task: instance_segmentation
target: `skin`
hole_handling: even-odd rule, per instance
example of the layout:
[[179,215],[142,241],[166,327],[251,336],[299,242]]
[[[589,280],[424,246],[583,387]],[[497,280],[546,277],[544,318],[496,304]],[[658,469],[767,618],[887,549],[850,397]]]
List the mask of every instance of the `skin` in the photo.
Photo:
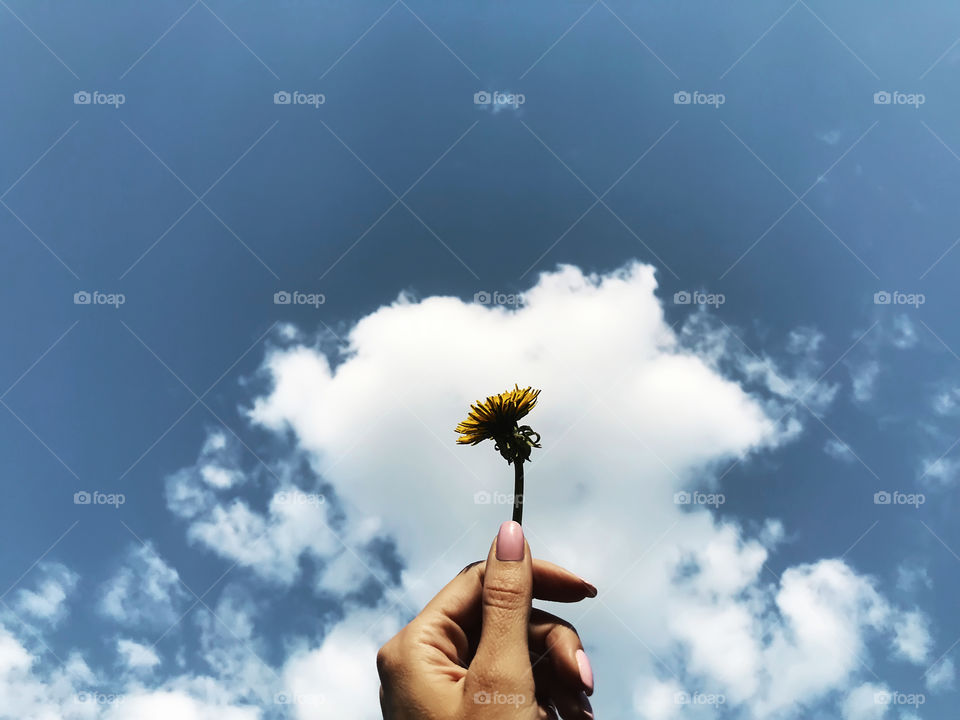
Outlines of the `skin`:
[[422,612],[381,648],[376,659],[381,682],[380,699],[384,720],[548,720],[591,720],[593,716],[586,696],[594,691],[582,682],[575,652],[583,648],[576,630],[564,620],[531,606],[532,598],[572,603],[597,595],[596,588],[569,571],[546,561],[533,559],[526,540],[523,561],[498,561],[495,540],[486,561],[469,565],[429,602]]

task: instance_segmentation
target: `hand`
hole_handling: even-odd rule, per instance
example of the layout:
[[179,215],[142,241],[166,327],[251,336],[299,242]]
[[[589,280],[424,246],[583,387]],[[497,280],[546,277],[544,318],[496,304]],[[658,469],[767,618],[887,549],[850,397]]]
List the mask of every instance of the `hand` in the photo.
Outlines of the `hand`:
[[597,595],[597,589],[571,572],[548,562],[533,559],[519,523],[504,522],[486,560],[467,567],[437,594],[420,614],[379,650],[377,664],[381,682],[380,699],[384,720],[546,720],[560,716],[566,720],[588,720],[594,718],[587,696],[593,692],[593,673],[576,630],[564,620],[531,606],[532,598],[573,603]]

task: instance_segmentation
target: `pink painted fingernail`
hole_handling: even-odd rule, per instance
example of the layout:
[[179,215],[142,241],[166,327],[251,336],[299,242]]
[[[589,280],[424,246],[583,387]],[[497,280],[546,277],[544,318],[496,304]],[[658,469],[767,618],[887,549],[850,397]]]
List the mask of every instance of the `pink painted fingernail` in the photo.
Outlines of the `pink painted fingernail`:
[[587,655],[581,648],[576,651],[576,659],[582,683],[588,692],[592,693],[594,688],[594,679],[591,665]]
[[496,556],[498,560],[505,561],[521,561],[524,557],[524,537],[522,527],[517,522],[511,521],[505,521],[500,527],[498,534],[496,548]]

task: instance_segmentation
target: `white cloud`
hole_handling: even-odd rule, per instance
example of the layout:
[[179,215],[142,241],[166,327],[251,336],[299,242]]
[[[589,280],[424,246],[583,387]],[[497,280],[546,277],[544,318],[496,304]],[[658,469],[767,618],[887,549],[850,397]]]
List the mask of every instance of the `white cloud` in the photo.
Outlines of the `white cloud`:
[[879,363],[875,361],[870,361],[850,370],[852,381],[854,399],[859,402],[866,402],[873,398],[876,379],[878,377],[880,368]]
[[887,715],[888,704],[883,701],[889,692],[885,686],[872,683],[864,683],[849,693],[842,704],[842,715],[845,720],[880,720]]
[[896,348],[903,349],[911,348],[916,345],[918,340],[915,327],[910,317],[904,314],[900,314],[893,318],[893,324],[891,334],[891,341]]
[[955,484],[960,476],[960,459],[953,459],[948,457],[932,458],[923,459],[921,463],[921,469],[920,480],[925,481],[928,485],[932,485],[942,487]]
[[765,653],[763,666],[769,675],[769,686],[766,697],[756,704],[757,715],[763,716],[790,708],[800,702],[808,703],[846,685],[860,667],[861,658],[865,653],[865,642],[871,631],[883,629],[889,620],[891,610],[869,580],[858,575],[840,560],[822,560],[814,564],[790,568],[783,573],[775,601],[781,621],[774,621],[769,629],[771,637]]
[[[62,665],[50,667],[28,649],[24,643],[5,627],[0,624],[0,718],[27,718],[41,720],[88,720],[96,717],[98,712],[96,704],[77,702],[81,692],[98,681],[81,656],[72,652]],[[48,655],[47,651],[41,647],[39,654]]]
[[685,706],[677,701],[690,694],[674,680],[660,680],[652,679],[643,683],[635,690],[633,698],[633,708],[642,720],[672,720],[679,717]]
[[[287,586],[300,578],[303,557],[317,562],[320,576],[318,587],[342,591],[367,575],[367,567],[378,565],[378,560],[359,547],[377,537],[376,522],[362,521],[348,531],[338,527],[334,506],[328,503],[312,472],[304,473],[296,455],[268,469],[262,465],[246,471],[240,466],[240,443],[215,430],[214,441],[207,440],[196,463],[173,474],[165,483],[168,508],[189,523],[188,540],[251,570],[264,579]],[[268,488],[268,497],[263,508],[251,503],[244,491],[249,484]],[[352,537],[351,547],[347,550],[339,538],[347,533]]]
[[128,639],[118,639],[116,649],[126,667],[131,670],[148,669],[152,668],[160,664],[161,660],[152,648]]
[[[543,275],[515,312],[439,296],[417,301],[405,296],[363,318],[351,329],[337,354],[298,344],[270,351],[264,371],[272,387],[254,402],[249,416],[256,425],[294,439],[335,495],[346,518],[341,538],[353,549],[375,534],[394,540],[405,567],[401,581],[411,606],[418,607],[467,561],[482,556],[506,510],[501,506],[473,504],[476,490],[511,490],[508,469],[490,447],[455,448],[452,428],[475,398],[519,384],[534,384],[544,390],[530,423],[544,438],[527,471],[525,525],[534,552],[578,571],[605,590],[603,607],[588,604],[579,625],[608,691],[599,712],[623,716],[633,709],[651,718],[671,717],[663,693],[673,687],[654,657],[680,657],[695,687],[722,692],[756,717],[795,716],[804,705],[857,683],[870,638],[891,637],[902,613],[882,597],[873,583],[839,560],[823,560],[785,569],[779,581],[763,567],[781,530],[749,538],[737,524],[719,522],[706,511],[673,504],[674,491],[711,484],[714,469],[786,441],[801,429],[795,416],[773,423],[799,394],[817,413],[828,409],[839,386],[814,383],[820,374],[815,333],[791,335],[786,358],[755,357],[697,313],[677,335],[665,324],[651,267],[633,265],[606,276],[586,276],[571,266]],[[195,468],[186,490],[172,483],[168,503],[197,492],[203,499],[182,513],[194,540],[268,578],[292,583],[305,556],[318,559],[341,592],[370,574],[352,564],[348,573],[336,569],[337,546],[321,528],[333,516],[278,507],[276,493],[294,486],[288,477],[262,478],[272,498],[264,511],[209,486],[200,494]],[[377,713],[372,662],[377,642],[353,625],[347,635],[330,633],[318,647],[303,650],[283,669],[291,692],[318,690],[307,678],[345,671],[341,685],[365,696],[354,716]]]
[[55,624],[66,615],[65,601],[77,584],[78,576],[60,563],[40,563],[37,568],[39,579],[36,583],[36,590],[22,589],[17,592],[15,607],[20,612],[33,618]]
[[[195,465],[170,476],[166,499],[192,541],[273,583],[290,586],[314,563],[313,587],[339,598],[344,617],[316,638],[287,643],[287,660],[271,668],[257,606],[235,586],[224,589],[214,609],[199,611],[190,620],[198,630],[198,656],[214,676],[182,675],[146,688],[136,671],[125,675],[121,704],[78,703],[78,693],[104,684],[76,653],[55,672],[38,661],[36,649],[0,626],[0,717],[249,720],[273,716],[278,700],[299,720],[348,711],[351,718],[379,718],[374,655],[379,644],[466,562],[485,554],[505,507],[473,504],[476,490],[510,490],[510,471],[490,447],[456,448],[452,428],[477,396],[529,381],[545,391],[530,421],[544,438],[529,467],[525,527],[535,553],[570,567],[601,586],[602,599],[575,609],[578,624],[606,690],[595,703],[603,715],[661,720],[712,716],[676,702],[677,692],[723,693],[731,712],[762,720],[808,717],[812,707],[840,705],[844,720],[878,720],[888,710],[875,696],[886,688],[863,680],[870,647],[890,646],[893,655],[916,665],[927,660],[932,644],[925,615],[895,607],[871,580],[839,559],[815,559],[774,574],[767,563],[786,533],[778,520],[752,530],[698,508],[672,502],[678,489],[711,487],[730,462],[785,443],[800,430],[797,416],[774,422],[799,394],[817,413],[828,409],[838,386],[812,386],[820,373],[815,356],[824,339],[815,329],[799,329],[788,336],[785,357],[754,356],[699,314],[675,335],[664,322],[651,268],[635,265],[605,276],[587,276],[570,267],[543,276],[517,311],[465,303],[453,298],[402,299],[363,318],[350,332],[340,356],[297,344],[272,351],[264,369],[273,386],[249,410],[254,424],[294,438],[298,452],[269,468],[243,469],[236,443],[221,431],[211,432]],[[176,572],[150,546],[134,547],[100,594],[100,611],[124,625],[173,624],[188,596]],[[61,565],[41,566],[43,580],[16,595],[19,609],[40,619],[60,618],[76,577]],[[408,594],[397,605],[346,603],[366,583],[387,577],[371,542],[395,541],[404,569],[399,586]],[[146,671],[161,663],[154,649],[121,637],[115,647],[129,670]],[[945,658],[927,674],[928,688],[947,688],[954,682],[954,664]],[[285,332],[280,341],[299,344],[300,334]]]
[[[154,688],[146,688],[136,680],[120,681],[113,675],[96,675],[78,653],[69,653],[62,664],[45,662],[51,652],[42,646],[33,651],[4,626],[0,625],[0,717],[28,720],[167,720],[174,717],[181,720],[260,720],[261,709],[235,702],[236,688],[227,687],[211,678],[186,676],[171,679]],[[135,642],[120,640],[117,650],[130,660],[130,667],[145,667],[153,662],[150,650]]]
[[841,441],[835,438],[829,438],[824,445],[824,450],[827,454],[835,459],[845,462],[852,463],[856,461],[856,456],[848,445]]
[[217,489],[224,489],[229,488],[241,481],[236,473],[225,468],[212,465],[208,465],[201,468],[201,476],[206,483]]
[[280,490],[273,497],[265,514],[255,511],[245,501],[235,498],[228,505],[214,505],[208,513],[195,519],[188,533],[189,538],[244,566],[250,567],[262,577],[289,585],[299,575],[299,557],[307,552],[321,559],[332,554],[340,547],[334,533],[329,527],[330,521],[326,505],[285,502],[281,498],[292,491]]
[[99,608],[104,615],[125,626],[149,627],[168,626],[177,621],[180,616],[177,609],[188,596],[179,579],[179,574],[158,555],[151,543],[141,545],[132,545],[126,554],[123,564],[115,576],[105,584]]
[[246,478],[240,467],[240,450],[238,442],[230,440],[222,429],[216,429],[209,432],[200,454],[195,464],[176,473],[167,479],[166,490],[168,507],[180,516],[189,518],[209,510],[217,501],[216,491],[234,488],[243,484]]
[[787,351],[793,354],[815,354],[826,337],[820,331],[815,328],[807,327],[802,327],[790,331],[788,338]]
[[922,587],[929,589],[933,587],[932,579],[930,578],[926,567],[915,562],[901,564],[897,568],[897,577],[896,584],[897,588],[906,592],[914,592]]
[[902,614],[894,626],[894,647],[898,655],[915,664],[921,663],[927,659],[933,643],[925,617],[921,612],[911,611]]
[[288,661],[284,670],[285,700],[291,704],[294,716],[300,720],[323,716],[324,711],[335,712],[344,708],[352,708],[351,716],[361,720],[378,720],[381,716],[378,703],[373,701],[378,697],[379,680],[371,661],[380,646],[366,636],[335,630],[326,637],[320,649],[295,655]]
[[842,136],[842,131],[839,129],[833,129],[828,131],[817,133],[816,137],[823,142],[832,146],[838,143]]
[[955,683],[955,667],[952,658],[943,658],[927,671],[925,680],[927,689],[933,692],[940,691],[953,688]]
[[939,415],[952,415],[960,411],[960,388],[954,387],[938,393],[934,398],[932,405],[935,412]]
[[736,334],[732,344],[724,337],[732,334],[732,330],[726,327],[719,334],[700,323],[694,323],[692,329],[699,334],[706,332],[711,343],[718,344],[718,337],[725,339],[718,349],[708,351],[702,342],[693,344],[700,358],[709,360],[711,367],[722,373],[730,372],[730,362],[734,362],[734,369],[748,391],[753,391],[750,398],[762,406],[769,417],[788,418],[778,437],[782,441],[791,439],[802,429],[792,413],[800,403],[819,415],[826,412],[836,396],[840,386],[819,379],[822,375],[818,353],[825,338],[816,328],[803,327],[791,330],[787,338],[785,353],[779,361],[766,352],[756,353],[748,348]]
[[258,637],[255,631],[258,612],[253,602],[234,586],[230,586],[222,594],[215,608],[197,612],[194,621],[200,630],[200,654],[208,669],[215,674],[220,682],[234,691],[232,699],[256,705],[271,705],[280,689],[280,675],[266,660],[265,638]]
[[168,720],[173,717],[179,720],[258,720],[262,715],[257,707],[239,707],[225,703],[207,702],[183,691],[162,689],[164,690],[141,690],[124,694],[122,702],[112,705],[104,717],[107,720],[126,720],[131,717],[140,720]]

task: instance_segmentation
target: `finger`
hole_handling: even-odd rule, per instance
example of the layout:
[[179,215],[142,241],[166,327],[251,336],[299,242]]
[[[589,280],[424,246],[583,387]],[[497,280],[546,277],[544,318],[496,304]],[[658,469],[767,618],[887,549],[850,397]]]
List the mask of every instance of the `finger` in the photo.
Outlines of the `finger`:
[[[464,627],[476,624],[480,618],[482,587],[487,565],[486,561],[479,561],[467,566],[436,595],[425,607],[424,613],[439,612]],[[586,598],[597,597],[597,588],[565,568],[544,560],[533,559],[533,597],[542,600],[560,602],[577,602]]]
[[544,663],[540,665],[534,664],[533,669],[535,680],[537,697],[546,698],[546,702],[554,706],[563,720],[593,720],[593,709],[587,696],[583,691],[568,686],[557,678],[557,677],[547,665]]
[[592,695],[594,688],[594,679],[589,659],[585,652],[580,638],[575,628],[568,622],[548,612],[535,608],[531,612],[529,631],[529,644],[531,652],[538,656],[535,666],[541,663],[548,665],[560,683],[569,688]]
[[538,720],[559,720],[557,713],[552,704],[545,705],[547,706],[541,705],[539,708]]
[[533,690],[533,684],[528,645],[528,626],[531,609],[533,576],[531,555],[520,525],[512,520],[502,524],[497,537],[490,549],[484,574],[481,599],[482,611],[481,634],[476,653],[467,673],[481,685],[495,683],[501,692]]
[[[597,596],[598,592],[595,586],[569,570],[553,563],[539,558],[533,558],[534,588],[534,598],[559,602],[576,602],[587,597],[593,598]],[[469,564],[460,571],[459,575],[475,572],[479,572],[481,579],[485,570],[486,560],[479,560]]]

